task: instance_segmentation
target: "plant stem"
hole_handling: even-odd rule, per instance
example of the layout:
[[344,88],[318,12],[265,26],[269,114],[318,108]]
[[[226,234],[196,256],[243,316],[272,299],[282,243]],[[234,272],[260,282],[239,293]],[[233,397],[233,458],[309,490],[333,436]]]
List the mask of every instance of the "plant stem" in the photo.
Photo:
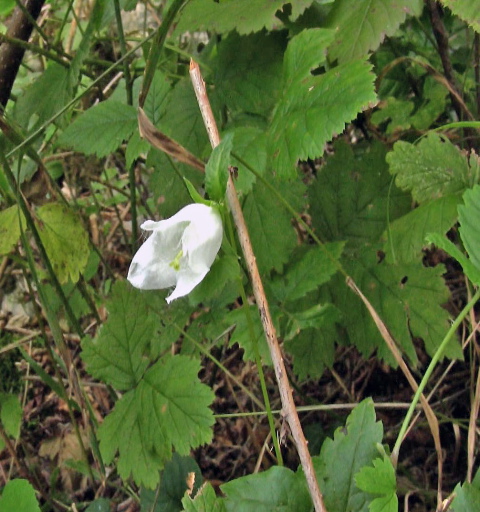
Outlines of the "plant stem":
[[[320,491],[306,440],[303,433],[293,398],[281,350],[278,341],[266,298],[246,224],[231,175],[229,175],[226,192],[227,199],[237,231],[238,236],[250,276],[254,294],[270,352],[276,376],[282,403],[283,415],[289,426],[298,452],[309,490],[316,512],[326,512],[323,497]],[[212,147],[214,148],[221,142],[216,124],[206,92],[205,85],[201,75],[199,65],[191,59],[190,66],[190,74],[197,99]]]

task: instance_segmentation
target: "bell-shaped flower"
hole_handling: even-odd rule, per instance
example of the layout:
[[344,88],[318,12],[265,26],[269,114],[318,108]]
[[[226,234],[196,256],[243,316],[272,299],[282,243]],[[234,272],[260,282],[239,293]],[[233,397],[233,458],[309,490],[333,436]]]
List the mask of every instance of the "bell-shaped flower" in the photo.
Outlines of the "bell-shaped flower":
[[202,204],[192,204],[185,207],[172,217],[158,222],[152,221],[147,221],[142,224],[141,229],[153,232],[136,253],[131,263],[127,278],[132,285],[141,289],[165,289],[175,286],[174,290],[166,299],[168,303],[191,292],[204,278],[211,266],[222,243],[223,231],[221,216],[215,208]]

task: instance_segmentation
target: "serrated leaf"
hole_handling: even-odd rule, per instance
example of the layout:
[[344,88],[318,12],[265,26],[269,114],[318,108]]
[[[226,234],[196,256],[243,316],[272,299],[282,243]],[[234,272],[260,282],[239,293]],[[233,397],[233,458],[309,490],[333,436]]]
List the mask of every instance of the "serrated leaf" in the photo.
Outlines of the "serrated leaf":
[[351,249],[376,242],[387,226],[387,218],[391,221],[410,210],[411,199],[392,186],[385,162],[385,148],[380,144],[371,144],[361,156],[356,156],[351,146],[340,140],[334,146],[334,155],[327,160],[327,164],[321,169],[309,191],[310,209],[313,224],[320,238],[325,241],[347,240],[347,248]]
[[[344,267],[347,273],[352,276],[357,285],[365,294],[379,315],[386,324],[393,337],[414,364],[417,359],[411,336],[423,338],[427,352],[431,357],[436,352],[449,327],[449,313],[440,306],[448,301],[449,293],[442,277],[444,270],[442,265],[427,269],[419,262],[415,264],[389,264],[384,259],[380,264],[374,251],[369,251],[355,261],[344,261]],[[348,319],[346,327],[350,341],[365,355],[370,355],[375,348],[379,357],[385,359],[391,366],[397,366],[368,312],[359,302],[357,297],[348,290],[339,290],[340,284],[333,282],[330,289],[337,298],[335,303]],[[444,354],[450,358],[461,358],[462,354],[458,341],[454,338]]]
[[99,157],[104,157],[115,151],[137,128],[137,112],[133,106],[125,104],[112,100],[108,100],[90,108],[74,120],[59,138],[58,144],[68,146],[87,155],[95,154]]
[[31,484],[27,480],[19,479],[15,479],[10,481],[6,484],[0,497],[0,510],[3,512],[40,512],[40,508],[36,498],[35,491]]
[[[369,63],[362,61],[357,61],[335,68],[323,74],[314,76],[310,74],[306,75],[303,70],[288,88],[276,107],[268,134],[269,164],[282,177],[293,177],[296,163],[300,159],[316,158],[323,155],[325,143],[344,130],[345,124],[353,119],[370,103],[376,100],[373,84],[374,77]],[[289,44],[295,44],[295,37]]]
[[373,461],[373,467],[369,466],[364,467],[355,475],[355,481],[358,488],[368,493],[380,496],[373,499],[369,506],[371,512],[398,512],[398,499],[396,493],[396,480],[395,471],[389,458],[382,458],[378,458]]
[[149,363],[146,353],[149,344],[153,342],[157,320],[148,309],[148,294],[141,293],[124,281],[118,281],[114,286],[112,295],[107,304],[109,315],[108,319],[100,328],[95,339],[85,338],[82,343],[82,357],[90,374],[120,390],[128,390],[137,384],[144,373]]
[[322,28],[314,28],[312,29],[304,30],[293,38],[290,42],[284,55],[283,68],[283,77],[285,86],[288,87],[302,79],[308,77],[312,69],[317,68],[325,63],[327,48],[332,42],[335,36],[335,31]]
[[186,512],[226,512],[225,504],[224,500],[216,497],[215,491],[210,483],[206,482],[192,500],[192,498],[186,495],[182,500],[183,510]]
[[357,58],[366,56],[368,52],[376,49],[386,36],[392,36],[409,15],[420,15],[423,4],[420,0],[362,0],[357,1],[353,10],[350,0],[340,0],[335,2],[334,6],[327,19],[327,27],[337,30],[337,35],[334,42],[329,49],[329,57],[333,60],[337,59],[341,63],[348,62]]
[[421,203],[449,195],[461,193],[467,188],[474,185],[474,180],[465,155],[447,139],[435,133],[430,133],[416,145],[401,141],[395,143],[393,151],[387,154],[386,159],[390,167],[391,174],[396,175],[395,179],[397,186],[403,190],[410,190],[415,201]]
[[168,447],[173,446],[179,454],[186,455],[192,449],[210,441],[212,437],[211,427],[214,422],[213,414],[209,407],[214,399],[214,395],[211,389],[199,381],[198,376],[200,365],[198,361],[184,356],[175,356],[162,359],[149,369],[137,389],[137,396],[142,405],[142,410],[146,412],[142,418],[144,429],[144,441],[146,445],[150,446],[163,456],[167,455],[164,446]]
[[121,477],[126,480],[132,477],[137,484],[149,488],[155,488],[159,481],[159,472],[163,467],[167,458],[160,455],[145,446],[143,434],[141,428],[143,411],[139,408],[139,401],[135,389],[125,394],[115,405],[114,409],[105,419],[98,431],[98,438],[100,442],[100,450],[105,463],[110,464],[118,451],[119,452],[118,465],[118,471]]
[[267,365],[271,364],[271,359],[269,350],[264,333],[257,306],[249,306],[250,314],[253,326],[253,340],[251,335],[248,321],[247,314],[243,307],[235,309],[228,313],[225,319],[225,326],[228,328],[235,325],[235,329],[232,334],[230,339],[231,343],[238,343],[244,350],[243,360],[256,361],[255,352],[255,344],[257,347],[262,361]]
[[38,219],[37,226],[41,239],[56,275],[62,285],[70,279],[73,283],[77,282],[88,261],[90,250],[88,236],[78,216],[69,208],[63,204],[51,203],[39,208],[37,212]]
[[14,205],[1,211],[0,212],[0,256],[8,254],[13,248],[20,238],[21,230],[25,230],[26,225],[24,215],[19,209],[18,205]]
[[231,162],[231,154],[233,143],[233,132],[225,136],[218,146],[214,148],[207,163],[205,170],[205,187],[210,199],[220,202],[224,200],[229,171],[229,167]]
[[455,15],[459,17],[470,25],[476,32],[480,33],[480,5],[478,2],[469,0],[440,0],[442,4],[448,7]]
[[183,356],[175,356],[162,358],[146,372],[138,387],[127,393],[117,402],[113,411],[107,416],[98,433],[101,453],[107,463],[111,462],[117,450],[119,454],[118,467],[119,474],[126,480],[131,475],[137,484],[153,489],[159,482],[158,472],[171,457],[173,448],[180,454],[187,454],[189,450],[211,440],[212,434],[213,414],[209,407],[214,397],[213,392],[199,381],[197,375],[200,368],[199,362]]
[[203,481],[201,471],[194,459],[188,456],[182,457],[175,452],[171,461],[167,462],[161,476],[160,484],[158,489],[154,491],[152,490],[142,489],[140,493],[140,504],[141,510],[147,510],[150,512],[177,512],[182,509],[182,499],[188,489],[187,482],[189,478],[189,474],[194,473],[194,486],[190,491],[194,493],[198,490]]
[[246,198],[243,209],[244,214],[247,225],[250,229],[250,236],[260,272],[265,273],[273,268],[280,273],[284,263],[288,260],[290,253],[296,244],[296,236],[290,221],[290,216],[274,197],[270,191],[261,183],[256,183],[252,191]]
[[468,253],[470,259],[476,268],[480,270],[480,227],[479,223],[480,215],[480,185],[474,187],[466,191],[463,196],[464,204],[458,207],[458,211],[460,226],[459,230],[462,241]]
[[165,112],[168,107],[168,95],[171,90],[171,83],[163,73],[157,70],[155,73],[149,89],[149,91],[144,103],[143,108],[144,111],[149,120],[156,126],[164,116]]
[[265,472],[238,478],[221,486],[222,492],[226,495],[225,504],[227,511],[244,512],[250,512],[254,510],[258,512],[285,512],[289,511],[302,512],[310,512],[312,505],[303,474],[294,472],[284,467],[274,466]]
[[[335,323],[340,320],[341,315],[337,308],[330,304],[318,305],[300,315],[293,313],[290,319],[288,339],[285,343],[285,350],[292,355],[294,360],[294,371],[301,380],[320,378],[323,373],[325,366],[332,367],[335,357],[335,345],[334,341],[336,332]],[[299,332],[296,336],[292,336],[294,330]]]
[[19,97],[15,107],[15,120],[25,128],[29,127],[29,121],[32,116],[35,116],[35,125],[38,126],[51,118],[64,107],[73,96],[73,88],[75,80],[69,69],[56,63],[50,63],[46,70]]
[[241,126],[231,130],[234,134],[234,140],[232,152],[233,161],[234,165],[238,167],[238,176],[235,180],[235,185],[236,189],[239,194],[246,194],[251,190],[256,178],[243,164],[236,160],[235,156],[239,156],[244,161],[258,173],[262,175],[265,173],[267,161],[266,138],[265,131],[259,128],[251,126]]
[[[246,36],[239,36],[235,31],[219,43],[214,75],[215,91],[222,102],[226,104],[229,111],[234,112],[238,111],[261,115],[267,115],[273,107],[281,91],[282,79],[282,55],[286,46],[286,35],[281,32],[266,33],[262,32]],[[257,48],[263,48],[260,53]],[[242,51],[237,50],[242,47]]]
[[293,259],[293,263],[288,265],[282,276],[276,276],[270,284],[277,298],[282,302],[292,302],[304,296],[329,280],[332,275],[338,270],[339,266],[338,262],[345,244],[342,242],[336,242],[320,247],[311,248],[299,258],[297,254]]
[[451,512],[477,512],[480,501],[480,471],[477,470],[476,475],[472,483],[465,482],[463,485],[459,484],[455,487],[454,492],[456,495],[451,505]]
[[377,443],[382,443],[383,429],[381,422],[375,422],[375,410],[371,399],[365,399],[348,416],[345,427],[336,428],[333,439],[327,438],[324,442],[319,456],[313,458],[315,468],[318,481],[324,495],[325,505],[328,510],[342,512],[350,510],[361,510],[360,504],[366,502],[367,498],[355,485],[355,475],[362,467],[371,463],[378,456]]
[[427,245],[425,241],[427,234],[434,232],[445,234],[453,225],[457,219],[457,206],[461,201],[461,197],[457,195],[452,195],[428,202],[423,204],[409,213],[395,220],[389,227],[385,235],[388,235],[388,239],[385,244],[384,249],[389,258],[394,262],[407,263],[418,261],[421,256],[423,248]]
[[[183,10],[181,17],[176,30],[177,34],[194,30],[205,31],[214,31],[219,33],[228,32],[234,29],[241,35],[257,32],[265,28],[270,31],[281,22],[275,15],[287,2],[283,0],[230,0],[219,2],[211,0],[191,0]],[[293,4],[291,19],[296,19],[308,6],[312,4],[312,0],[296,0]]]
[[4,393],[0,393],[0,420],[7,434],[17,440],[19,436],[23,412],[21,405],[17,397],[11,394]]

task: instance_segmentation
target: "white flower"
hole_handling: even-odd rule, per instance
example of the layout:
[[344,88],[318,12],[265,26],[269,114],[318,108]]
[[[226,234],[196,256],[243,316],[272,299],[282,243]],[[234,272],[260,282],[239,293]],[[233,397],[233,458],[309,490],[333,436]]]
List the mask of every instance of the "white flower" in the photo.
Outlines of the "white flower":
[[223,231],[221,216],[217,210],[203,204],[192,204],[185,207],[172,217],[158,222],[152,221],[146,221],[140,226],[144,230],[153,232],[136,253],[131,263],[127,278],[134,287],[142,289],[163,289],[175,286],[174,290],[166,299],[168,303],[191,292],[203,279],[208,272],[222,243]]

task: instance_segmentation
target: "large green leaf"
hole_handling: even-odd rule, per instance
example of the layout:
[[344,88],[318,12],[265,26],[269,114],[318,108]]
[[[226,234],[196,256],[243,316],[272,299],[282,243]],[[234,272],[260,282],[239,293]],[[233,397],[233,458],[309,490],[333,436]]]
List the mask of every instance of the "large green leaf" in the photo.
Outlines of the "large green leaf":
[[[286,35],[281,32],[268,33],[262,32],[242,37],[233,31],[229,36],[221,41],[218,46],[218,54],[215,64],[215,91],[223,103],[233,112],[237,111],[265,115],[269,113],[281,91],[282,79],[282,56],[286,46]],[[242,51],[237,50],[242,47]]]
[[461,193],[467,188],[478,182],[478,177],[474,168],[470,169],[466,156],[446,138],[434,133],[430,133],[417,144],[413,144],[401,141],[396,143],[392,152],[388,153],[386,158],[392,174],[396,175],[396,185],[404,190],[410,190],[415,201],[421,203],[448,195]]
[[25,231],[25,219],[17,204],[0,211],[0,256],[8,254],[19,240],[21,232],[21,228]]
[[199,361],[182,356],[162,358],[148,370],[137,387],[123,396],[101,426],[98,433],[102,455],[107,465],[119,451],[118,470],[123,479],[128,479],[130,474],[137,484],[153,489],[159,482],[159,471],[172,456],[172,448],[180,454],[186,455],[191,449],[211,440],[212,434],[213,414],[209,407],[213,400],[213,392],[199,381],[197,376],[200,369]]
[[386,457],[382,459],[378,458],[373,461],[373,467],[369,466],[363,467],[356,475],[355,480],[357,487],[367,493],[380,496],[374,498],[369,506],[370,512],[398,512],[398,499],[396,493],[396,479],[395,470],[390,459]]
[[326,439],[323,444],[320,455],[314,458],[314,463],[319,484],[324,495],[325,505],[328,511],[343,512],[362,510],[368,497],[355,486],[355,475],[362,467],[370,464],[378,455],[377,444],[382,442],[383,430],[381,422],[376,422],[374,405],[371,399],[366,399],[357,406],[348,417],[345,427],[341,427],[336,430],[333,439]]
[[461,237],[470,259],[476,268],[480,270],[480,225],[479,221],[480,217],[480,186],[478,184],[472,189],[467,190],[463,196],[464,204],[459,206],[458,210],[460,225],[460,233]]
[[385,162],[385,148],[380,144],[374,144],[357,156],[351,146],[339,140],[334,147],[334,155],[327,160],[327,164],[320,170],[314,183],[309,189],[310,209],[313,224],[322,240],[326,241],[347,240],[347,248],[354,249],[377,242],[387,225],[387,220],[391,221],[410,210],[410,199],[395,187],[391,187],[391,180]]
[[239,478],[221,486],[221,490],[226,496],[225,503],[227,511],[244,512],[250,512],[254,510],[258,512],[286,512],[290,511],[301,512],[309,512],[312,506],[305,479],[301,472],[294,473],[285,467],[274,466],[267,471]]
[[[410,264],[389,264],[385,259],[379,264],[375,251],[369,250],[354,261],[344,261],[344,267],[364,293],[387,326],[394,338],[411,361],[416,362],[417,358],[411,336],[423,338],[427,352],[431,357],[436,352],[449,327],[449,313],[440,306],[448,301],[449,292],[442,277],[444,270],[442,264],[432,268],[425,268],[421,262]],[[367,310],[355,295],[341,283],[334,281],[330,288],[336,299],[335,303],[348,319],[346,327],[350,341],[365,355],[369,355],[376,349],[379,357],[385,359],[392,365],[396,364]],[[444,354],[450,358],[461,358],[462,354],[457,340],[453,339]]]
[[407,15],[420,15],[424,3],[419,0],[357,0],[353,9],[351,0],[337,0],[327,20],[327,26],[338,31],[334,42],[329,49],[329,55],[332,60],[337,59],[342,63],[366,56],[368,52],[376,49],[386,36],[393,35],[406,18]]
[[107,304],[109,315],[108,319],[100,328],[95,339],[85,338],[82,343],[82,357],[90,374],[120,390],[129,390],[137,384],[147,368],[149,361],[145,356],[149,345],[153,342],[155,335],[157,320],[150,310],[148,300],[149,294],[142,293],[132,287],[124,281],[119,281],[114,286],[113,293]]
[[246,198],[243,209],[260,272],[265,273],[273,268],[281,272],[284,263],[288,260],[290,253],[296,244],[296,236],[290,221],[290,216],[263,183],[256,183],[252,191]]
[[480,3],[476,1],[468,0],[440,0],[442,4],[446,6],[451,9],[454,14],[462,19],[468,23],[476,32],[480,33]]
[[[212,0],[191,0],[183,11],[177,29],[177,33],[196,30],[205,31],[228,32],[234,29],[241,35],[259,31],[264,28],[271,30],[280,24],[280,20],[275,15],[277,10],[281,10],[284,5],[288,3],[284,0],[223,0],[219,2]],[[296,0],[292,4],[291,20],[295,19],[311,4],[313,0]]]
[[332,275],[338,270],[339,266],[338,261],[344,248],[344,243],[335,242],[319,247],[311,248],[302,254],[296,253],[293,255],[292,262],[286,268],[282,276],[277,276],[271,281],[270,285],[277,298],[282,302],[292,302],[304,296],[309,292],[314,290],[329,280]]
[[71,209],[62,204],[50,203],[39,208],[37,214],[39,221],[37,225],[41,239],[57,277],[62,285],[70,279],[73,283],[77,282],[88,261],[90,250],[88,236],[79,218]]
[[95,154],[99,157],[107,156],[118,148],[124,141],[130,137],[137,127],[137,112],[133,106],[110,100],[101,103],[89,109],[78,117],[68,127],[58,140],[58,144],[70,146],[75,150],[82,152],[88,155]]
[[[290,83],[276,107],[268,134],[269,164],[280,177],[293,177],[296,163],[300,159],[316,158],[323,155],[325,143],[344,130],[345,124],[355,118],[359,112],[376,100],[373,84],[374,76],[371,72],[371,65],[365,61],[356,61],[340,66],[318,75],[312,75],[308,68],[312,67],[313,58],[305,58],[303,51],[303,44],[310,31],[304,31],[290,41],[285,57],[284,77]],[[325,31],[316,29],[308,43],[308,47],[312,46],[316,39],[318,43],[316,62],[321,63],[324,59],[323,49],[328,40]],[[299,61],[298,67],[294,62]]]
[[35,490],[27,480],[19,479],[14,479],[7,483],[0,498],[0,510],[3,512],[40,512],[40,508],[35,495]]
[[450,195],[423,204],[409,213],[392,222],[387,231],[388,239],[385,244],[384,249],[388,256],[393,262],[410,263],[421,259],[422,249],[427,245],[426,238],[427,235],[435,232],[444,235],[453,225],[457,219],[457,207],[461,200],[460,195]]

